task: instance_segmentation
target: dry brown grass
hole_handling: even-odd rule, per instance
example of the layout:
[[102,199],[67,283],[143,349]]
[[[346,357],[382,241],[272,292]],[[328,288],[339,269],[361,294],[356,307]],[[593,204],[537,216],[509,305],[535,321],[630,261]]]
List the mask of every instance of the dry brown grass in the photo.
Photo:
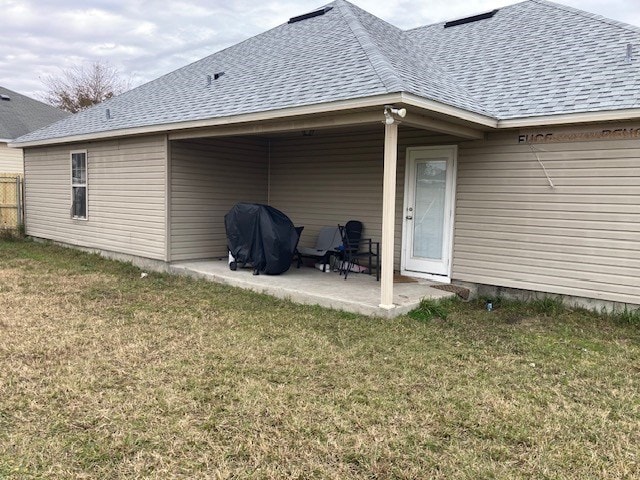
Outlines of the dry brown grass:
[[585,312],[565,312],[554,317],[522,313],[514,323],[514,311],[488,313],[470,304],[454,304],[446,321],[379,320],[293,304],[223,286],[156,274],[141,280],[139,269],[68,250],[25,242],[0,243],[0,478],[86,479],[165,478],[382,478],[640,478],[640,336],[637,326],[621,325]]

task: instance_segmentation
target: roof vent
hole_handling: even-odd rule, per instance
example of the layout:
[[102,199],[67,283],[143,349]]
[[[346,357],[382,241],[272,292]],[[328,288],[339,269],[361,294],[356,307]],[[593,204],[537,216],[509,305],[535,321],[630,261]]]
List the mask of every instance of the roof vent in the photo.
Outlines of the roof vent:
[[225,74],[224,70],[220,72],[216,73],[213,76],[209,74],[207,75],[206,76],[206,83],[207,87],[211,86],[212,82],[212,80],[217,80]]
[[6,95],[2,94],[0,94],[0,99],[6,101],[10,101],[10,97]]
[[290,18],[288,22],[290,24],[305,20],[311,18],[323,15],[333,9],[330,5],[309,13],[294,17]]
[[480,14],[459,19],[451,21],[449,21],[444,24],[444,28],[454,27],[455,26],[474,22],[486,19],[491,18],[497,13],[499,9],[494,9],[492,11]]

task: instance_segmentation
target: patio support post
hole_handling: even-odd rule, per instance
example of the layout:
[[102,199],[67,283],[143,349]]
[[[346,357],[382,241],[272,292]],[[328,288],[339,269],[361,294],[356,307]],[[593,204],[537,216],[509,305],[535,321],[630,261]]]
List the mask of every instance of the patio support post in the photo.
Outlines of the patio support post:
[[383,198],[381,248],[381,280],[381,299],[380,308],[391,309],[395,307],[393,303],[393,276],[394,254],[395,208],[398,129],[398,123],[395,119],[392,123],[385,122],[384,160],[383,175]]

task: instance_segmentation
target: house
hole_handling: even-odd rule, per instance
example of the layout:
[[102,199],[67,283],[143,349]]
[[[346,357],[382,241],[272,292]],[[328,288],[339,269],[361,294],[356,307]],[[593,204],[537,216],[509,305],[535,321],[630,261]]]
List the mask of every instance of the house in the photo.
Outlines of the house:
[[10,90],[0,86],[0,174],[9,173],[23,173],[23,150],[9,148],[8,144],[21,136],[64,118],[70,114],[56,108]]
[[403,31],[344,0],[337,0],[318,10],[293,18],[286,23],[66,119],[15,140],[14,145],[25,149],[26,197],[26,232],[32,236],[163,264],[227,255],[222,217],[236,201],[269,203],[306,228],[301,244],[311,246],[320,228],[356,218],[364,222],[366,234],[381,242],[380,306],[393,312],[393,271],[442,282],[565,295],[572,299],[640,305],[640,29],[544,0],[529,0],[483,14]]

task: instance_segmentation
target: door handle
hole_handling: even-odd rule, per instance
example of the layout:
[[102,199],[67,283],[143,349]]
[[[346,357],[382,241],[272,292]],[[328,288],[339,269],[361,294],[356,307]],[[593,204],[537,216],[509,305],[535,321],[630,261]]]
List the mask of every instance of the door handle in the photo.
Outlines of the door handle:
[[408,220],[412,220],[414,218],[411,216],[406,216],[407,221]]

